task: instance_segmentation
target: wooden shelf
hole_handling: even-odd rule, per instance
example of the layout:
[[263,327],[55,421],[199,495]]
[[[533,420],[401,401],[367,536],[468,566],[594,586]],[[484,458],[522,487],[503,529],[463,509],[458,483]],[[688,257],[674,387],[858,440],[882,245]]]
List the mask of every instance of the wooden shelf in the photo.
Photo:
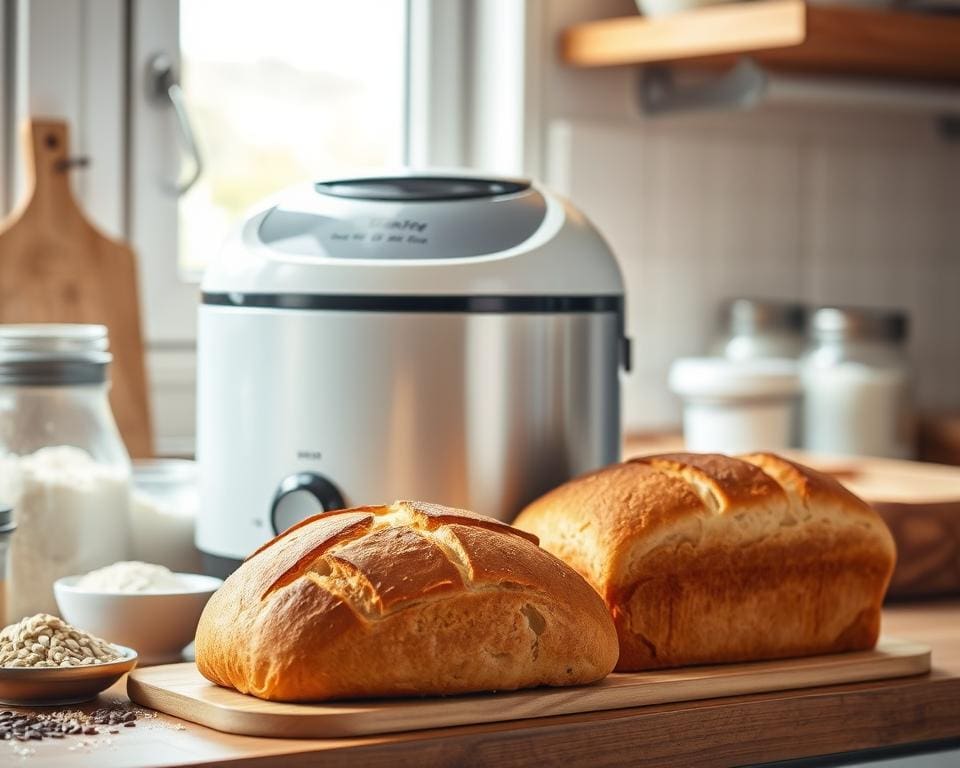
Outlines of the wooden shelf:
[[685,63],[710,66],[727,64],[740,55],[749,55],[771,70],[960,82],[960,18],[851,7],[808,5],[801,0],[761,0],[754,2],[719,5],[652,19],[640,16],[600,20],[577,25],[564,30],[561,42],[562,59],[573,66],[592,67],[662,63]]

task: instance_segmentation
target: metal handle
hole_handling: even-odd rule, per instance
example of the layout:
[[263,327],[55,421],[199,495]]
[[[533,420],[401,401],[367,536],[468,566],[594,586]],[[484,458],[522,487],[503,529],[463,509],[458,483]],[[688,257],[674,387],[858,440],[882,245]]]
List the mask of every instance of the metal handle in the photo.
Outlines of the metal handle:
[[148,96],[154,103],[172,105],[177,121],[181,142],[192,162],[193,170],[185,180],[170,186],[171,193],[178,197],[183,195],[193,187],[203,173],[202,156],[191,125],[182,91],[171,57],[164,53],[158,53],[149,60],[147,68],[147,86]]

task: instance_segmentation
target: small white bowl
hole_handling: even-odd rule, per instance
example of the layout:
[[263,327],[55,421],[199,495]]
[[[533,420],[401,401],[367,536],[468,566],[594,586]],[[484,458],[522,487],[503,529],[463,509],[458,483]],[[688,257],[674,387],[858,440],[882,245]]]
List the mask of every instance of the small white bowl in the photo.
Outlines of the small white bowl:
[[82,576],[72,576],[59,579],[54,584],[54,592],[61,615],[67,622],[108,641],[130,647],[138,652],[140,666],[181,661],[182,649],[193,641],[201,612],[212,594],[223,584],[222,580],[204,575],[177,573],[177,577],[186,584],[184,590],[177,592],[126,593],[93,591],[76,585]]

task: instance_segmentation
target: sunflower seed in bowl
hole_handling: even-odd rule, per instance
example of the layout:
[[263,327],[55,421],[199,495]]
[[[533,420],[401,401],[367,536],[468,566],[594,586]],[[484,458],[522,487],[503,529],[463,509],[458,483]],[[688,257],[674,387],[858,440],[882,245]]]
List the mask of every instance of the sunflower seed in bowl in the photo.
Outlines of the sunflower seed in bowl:
[[0,630],[0,703],[25,705],[64,704],[89,700],[136,666],[137,654],[131,649],[109,643],[68,624],[57,617],[46,614],[37,614]]

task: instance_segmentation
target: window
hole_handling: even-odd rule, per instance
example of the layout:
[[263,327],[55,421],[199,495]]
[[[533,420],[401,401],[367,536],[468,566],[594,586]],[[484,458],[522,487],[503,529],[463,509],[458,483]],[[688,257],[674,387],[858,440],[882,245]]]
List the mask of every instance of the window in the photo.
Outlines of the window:
[[401,165],[404,130],[404,58],[405,4],[396,0],[326,0],[306,3],[301,0],[181,0],[179,21],[182,82],[188,108],[204,161],[204,171],[195,186],[180,199],[178,214],[178,262],[182,277],[195,280],[219,247],[232,224],[254,203],[285,187],[318,178]]
[[[143,327],[158,452],[189,454],[193,441],[196,314],[199,272],[218,251],[227,231],[249,205],[289,185],[321,177],[399,165],[408,158],[414,166],[472,166],[492,172],[522,173],[525,160],[527,100],[526,46],[539,29],[534,4],[503,0],[271,0],[0,0],[0,40],[10,44],[0,57],[0,210],[19,199],[26,175],[16,143],[16,125],[31,114],[61,117],[70,127],[72,153],[89,158],[89,164],[71,177],[77,198],[92,220],[109,234],[129,240],[138,256]],[[150,64],[163,53],[178,69],[190,119],[204,159],[204,173],[194,188],[180,198],[171,191],[180,171],[187,172],[175,111],[152,87]]]

